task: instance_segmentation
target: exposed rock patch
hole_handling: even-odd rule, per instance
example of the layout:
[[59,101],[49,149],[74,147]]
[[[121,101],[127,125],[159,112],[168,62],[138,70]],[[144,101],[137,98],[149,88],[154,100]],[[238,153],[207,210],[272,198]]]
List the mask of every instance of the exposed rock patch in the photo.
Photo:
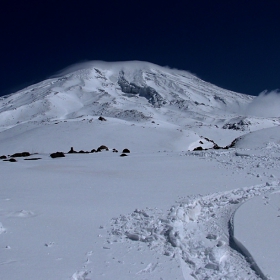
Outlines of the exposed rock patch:
[[77,153],[77,150],[76,152],[72,146],[70,150],[68,153],[69,154],[73,153]]
[[243,120],[241,120],[237,122],[230,122],[225,124],[222,128],[225,129],[239,130],[243,131],[248,129],[248,128],[251,124],[251,122],[247,120],[241,119]]
[[56,152],[49,155],[51,156],[49,157],[54,158],[65,157],[64,153],[62,152]]
[[97,119],[99,120],[102,121],[107,121],[107,119],[101,116]]
[[102,144],[99,148],[98,146],[97,152],[100,152],[104,150],[109,151],[109,148],[107,146],[103,145]]
[[124,157],[128,155],[124,153],[123,152],[120,156],[120,157]]
[[204,149],[200,146],[195,148],[194,147],[193,151],[197,151],[206,150]]
[[119,75],[118,83],[121,88],[122,92],[127,94],[128,98],[131,94],[131,96],[138,95],[147,99],[149,103],[153,105],[154,107],[159,108],[163,106],[163,105],[167,103],[161,95],[153,88],[144,84],[140,86],[135,83],[127,81],[124,76],[124,72],[122,70]]
[[21,153],[16,153],[10,156],[13,158],[18,157],[27,157],[31,155],[29,152],[23,152]]
[[16,162],[18,161],[14,158],[9,158],[11,159],[6,159],[2,161]]

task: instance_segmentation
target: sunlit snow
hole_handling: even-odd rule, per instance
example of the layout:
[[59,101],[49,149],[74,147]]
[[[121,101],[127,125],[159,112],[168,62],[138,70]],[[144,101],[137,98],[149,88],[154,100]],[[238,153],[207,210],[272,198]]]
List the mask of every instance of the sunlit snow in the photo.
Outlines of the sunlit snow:
[[[49,79],[7,96],[0,98],[0,149],[1,163],[0,222],[0,249],[1,279],[65,279],[78,280],[101,279],[183,279],[280,279],[279,275],[280,197],[279,179],[280,173],[280,123],[277,104],[278,92],[263,94],[256,98],[222,89],[199,79],[188,72],[161,67],[147,62],[128,62],[108,63],[99,61],[76,65]],[[63,152],[65,157],[51,158],[50,153]],[[14,153],[30,152],[30,156],[17,157]],[[102,145],[108,147],[100,152],[91,152]],[[131,151],[124,156],[120,156],[125,148]]]

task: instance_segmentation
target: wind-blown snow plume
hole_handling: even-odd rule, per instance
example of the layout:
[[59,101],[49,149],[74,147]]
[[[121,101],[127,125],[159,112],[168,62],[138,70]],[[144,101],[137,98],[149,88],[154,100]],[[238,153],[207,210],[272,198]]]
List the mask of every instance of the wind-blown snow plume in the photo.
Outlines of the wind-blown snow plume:
[[245,109],[245,114],[248,115],[263,117],[280,117],[280,94],[279,90],[275,90],[270,92],[266,91],[263,92],[252,101]]

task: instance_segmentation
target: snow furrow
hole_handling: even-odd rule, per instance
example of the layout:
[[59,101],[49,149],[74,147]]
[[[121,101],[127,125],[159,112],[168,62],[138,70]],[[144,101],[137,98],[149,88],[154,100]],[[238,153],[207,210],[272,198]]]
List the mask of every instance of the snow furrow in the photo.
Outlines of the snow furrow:
[[187,197],[179,202],[170,209],[165,217],[161,211],[157,209],[136,210],[129,215],[123,215],[112,220],[111,229],[109,233],[108,242],[144,242],[153,250],[172,258],[177,256],[188,266],[191,276],[196,279],[266,279],[265,277],[256,266],[252,270],[252,265],[232,244],[233,238],[232,217],[240,205],[255,196],[274,191],[278,186],[276,183],[268,184],[255,186],[202,196]]

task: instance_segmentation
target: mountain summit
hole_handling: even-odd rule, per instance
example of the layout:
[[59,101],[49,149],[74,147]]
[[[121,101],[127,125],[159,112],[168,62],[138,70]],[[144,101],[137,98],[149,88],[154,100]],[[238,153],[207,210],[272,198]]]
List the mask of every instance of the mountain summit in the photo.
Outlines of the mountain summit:
[[238,112],[252,100],[251,96],[245,95],[222,89],[204,81],[187,72],[159,66],[151,63],[134,61],[109,63],[105,62],[95,61],[74,66],[62,72],[57,76],[46,80],[4,97],[0,98],[0,125],[14,125],[18,123],[29,121],[43,121],[71,119],[83,116],[91,116],[100,115],[127,120],[138,121],[146,120],[155,118],[159,115],[169,122],[177,122],[185,118],[214,123],[218,123],[220,119]]

